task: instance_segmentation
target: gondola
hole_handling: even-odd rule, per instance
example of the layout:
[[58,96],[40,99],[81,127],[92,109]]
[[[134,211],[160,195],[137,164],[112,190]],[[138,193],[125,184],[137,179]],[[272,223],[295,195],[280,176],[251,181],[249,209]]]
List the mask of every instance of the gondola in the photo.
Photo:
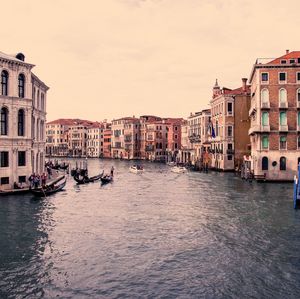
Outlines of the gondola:
[[106,176],[101,177],[101,182],[102,184],[106,184],[112,182],[113,180],[113,176],[109,175],[104,175]]
[[100,174],[92,177],[84,176],[81,178],[78,177],[80,176],[73,176],[74,180],[78,183],[76,184],[86,184],[92,182],[94,182],[98,180],[103,176],[103,172]]
[[64,181],[57,185],[53,184],[49,185],[44,186],[46,187],[42,187],[35,189],[31,189],[30,192],[34,195],[38,197],[45,197],[52,194],[62,190],[65,187],[66,183],[66,178]]

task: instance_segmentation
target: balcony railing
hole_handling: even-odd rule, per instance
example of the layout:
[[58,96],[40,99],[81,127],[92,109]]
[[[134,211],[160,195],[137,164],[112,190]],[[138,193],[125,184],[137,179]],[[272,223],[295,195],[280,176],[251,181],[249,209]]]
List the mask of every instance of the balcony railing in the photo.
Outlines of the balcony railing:
[[279,131],[282,132],[288,132],[288,125],[279,125]]
[[270,109],[270,102],[269,101],[267,102],[261,102],[261,109]]
[[226,153],[229,154],[234,154],[234,149],[227,149]]
[[264,132],[270,132],[270,125],[261,125],[261,131]]
[[286,109],[288,108],[288,102],[280,102],[279,104],[279,108]]
[[251,126],[248,132],[249,135],[256,133],[263,132],[270,132],[270,125],[255,125]]

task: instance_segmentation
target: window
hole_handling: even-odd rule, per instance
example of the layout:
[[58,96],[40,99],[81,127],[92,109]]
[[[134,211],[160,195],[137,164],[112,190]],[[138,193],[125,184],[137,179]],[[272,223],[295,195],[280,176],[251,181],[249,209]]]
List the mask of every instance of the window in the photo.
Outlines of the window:
[[18,94],[20,98],[24,98],[25,94],[25,78],[24,74],[20,74],[18,78]]
[[8,167],[9,165],[9,152],[7,151],[3,151],[1,152],[0,153],[0,167]]
[[269,93],[268,89],[264,88],[263,90],[262,88],[261,95],[261,99],[262,103],[269,103]]
[[22,109],[21,108],[18,112],[18,136],[24,136],[24,127],[25,129],[24,122],[25,119],[24,114],[24,110]]
[[281,157],[280,160],[280,170],[286,170],[286,158],[285,157]]
[[0,182],[1,185],[8,184],[9,184],[9,177],[1,177],[1,184]]
[[285,60],[281,60],[281,64],[286,64],[287,61]]
[[299,103],[300,101],[300,89],[298,89],[297,92],[297,99]]
[[233,155],[232,157],[232,155],[228,155],[227,158],[228,160],[232,160]]
[[296,63],[295,62],[295,59],[290,59],[289,63],[290,62],[292,64]]
[[1,110],[0,122],[1,130],[1,135],[8,135],[8,109],[5,107],[4,106]]
[[297,141],[298,145],[298,149],[300,149],[300,137],[299,135],[297,139],[298,143]]
[[26,176],[19,176],[18,181],[19,179],[19,183],[26,183]]
[[279,99],[280,103],[286,103],[287,101],[287,94],[286,89],[283,88],[279,90]]
[[8,72],[4,70],[3,70],[1,74],[1,94],[5,96],[9,95],[8,94]]
[[300,58],[297,58],[297,62],[300,63]]
[[264,126],[268,126],[269,124],[269,113],[264,111],[263,113],[262,111],[262,125]]
[[279,75],[279,81],[281,82],[286,81],[286,73],[284,72],[280,72]]
[[300,81],[300,72],[297,72],[297,81]]
[[228,126],[227,129],[228,137],[232,137],[233,133],[233,127],[232,126]]
[[268,157],[263,157],[262,160],[262,170],[268,170]]
[[268,149],[269,147],[269,140],[268,136],[262,136],[262,148],[264,149]]
[[284,111],[280,112],[280,125],[283,126],[287,125],[287,119],[286,112],[282,112]]
[[261,76],[261,81],[264,82],[268,82],[269,81],[268,77],[268,73],[262,73]]
[[298,126],[300,126],[300,112],[298,112]]
[[232,102],[228,102],[227,105],[227,111],[228,115],[232,115],[233,113],[233,103]]
[[286,150],[287,146],[286,136],[280,136],[280,150]]
[[19,151],[18,154],[18,166],[26,166],[26,152],[24,151]]

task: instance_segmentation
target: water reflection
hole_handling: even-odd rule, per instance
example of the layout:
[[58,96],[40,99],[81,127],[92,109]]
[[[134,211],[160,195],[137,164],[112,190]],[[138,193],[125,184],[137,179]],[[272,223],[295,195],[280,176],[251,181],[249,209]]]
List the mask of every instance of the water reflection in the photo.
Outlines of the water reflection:
[[38,297],[91,298],[143,297],[224,298],[298,298],[300,272],[298,248],[300,244],[299,215],[292,207],[292,187],[288,184],[261,184],[244,182],[232,174],[216,173],[191,173],[180,175],[170,172],[168,167],[158,164],[144,163],[145,173],[138,175],[129,173],[130,161],[89,160],[89,175],[97,174],[102,169],[109,170],[113,163],[115,170],[115,182],[101,187],[100,182],[77,186],[70,178],[65,191],[43,201],[34,201],[31,196],[0,200],[1,266],[1,288],[3,296],[9,294],[13,297],[22,294]]

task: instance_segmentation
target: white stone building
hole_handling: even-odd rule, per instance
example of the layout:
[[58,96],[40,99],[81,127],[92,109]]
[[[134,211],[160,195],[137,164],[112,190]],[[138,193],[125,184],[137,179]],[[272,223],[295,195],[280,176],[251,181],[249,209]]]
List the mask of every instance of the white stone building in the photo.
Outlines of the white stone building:
[[28,176],[32,173],[42,173],[44,170],[45,148],[45,132],[46,110],[46,95],[48,88],[37,76],[32,73],[33,64],[25,62],[25,56],[21,53],[14,55],[8,55],[0,52],[0,72],[1,76],[0,101],[0,188],[4,189],[8,189],[12,187],[14,183],[27,183]]
[[87,156],[96,158],[103,157],[103,153],[104,149],[103,148],[104,140],[104,136],[103,132],[105,127],[102,123],[95,123],[94,125],[90,126],[87,130]]

